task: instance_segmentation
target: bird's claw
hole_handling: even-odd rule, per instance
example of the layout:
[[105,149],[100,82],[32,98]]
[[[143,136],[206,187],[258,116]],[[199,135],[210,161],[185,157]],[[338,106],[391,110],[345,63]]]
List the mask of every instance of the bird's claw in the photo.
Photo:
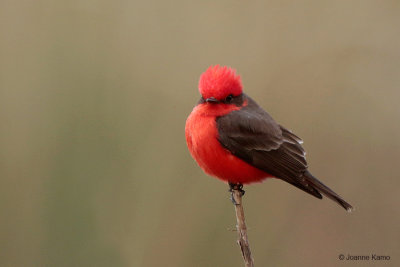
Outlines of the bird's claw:
[[229,182],[229,192],[231,193],[231,197],[230,198],[233,204],[235,205],[239,205],[236,201],[233,194],[234,194],[234,190],[236,190],[240,192],[240,193],[242,197],[245,193],[245,191],[243,189],[243,184],[239,183],[233,183]]

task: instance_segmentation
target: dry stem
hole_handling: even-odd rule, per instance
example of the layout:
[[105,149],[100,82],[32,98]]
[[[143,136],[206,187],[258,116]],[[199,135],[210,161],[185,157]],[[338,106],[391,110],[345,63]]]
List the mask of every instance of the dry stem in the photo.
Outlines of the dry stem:
[[250,248],[247,234],[247,230],[245,222],[245,217],[242,202],[242,197],[244,192],[242,189],[242,185],[238,184],[234,185],[230,184],[232,192],[232,201],[234,202],[237,221],[238,240],[237,241],[241,249],[242,254],[246,267],[254,267],[254,261],[252,257]]

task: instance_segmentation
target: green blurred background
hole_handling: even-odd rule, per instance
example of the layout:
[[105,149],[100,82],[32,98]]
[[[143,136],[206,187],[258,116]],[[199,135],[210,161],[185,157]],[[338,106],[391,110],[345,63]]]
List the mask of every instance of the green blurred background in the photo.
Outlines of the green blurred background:
[[[250,241],[257,266],[323,266],[354,265],[399,266],[400,246],[399,178],[400,140],[400,1],[236,1],[55,1],[1,0],[0,8],[0,266],[243,266],[236,239],[234,210],[228,198],[227,185],[202,173],[187,151],[184,135],[185,120],[198,99],[197,83],[200,74],[211,64],[231,65],[241,74],[245,90],[278,121],[304,139],[311,171],[357,208],[351,215],[329,200],[320,201],[281,181],[272,179],[258,185],[246,187],[245,209]],[[337,259],[340,253],[358,255],[391,255],[390,262],[342,262]]]

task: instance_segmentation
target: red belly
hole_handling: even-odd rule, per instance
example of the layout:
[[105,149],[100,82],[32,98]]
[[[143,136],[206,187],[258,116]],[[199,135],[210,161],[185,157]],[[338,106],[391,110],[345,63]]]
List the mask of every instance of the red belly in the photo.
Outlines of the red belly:
[[258,182],[272,175],[270,175],[254,167],[235,156],[226,149],[222,147],[218,140],[218,133],[216,125],[216,117],[211,114],[201,112],[202,105],[198,105],[187,119],[185,132],[188,147],[191,154],[201,168],[208,174],[224,181],[246,184],[254,182]]

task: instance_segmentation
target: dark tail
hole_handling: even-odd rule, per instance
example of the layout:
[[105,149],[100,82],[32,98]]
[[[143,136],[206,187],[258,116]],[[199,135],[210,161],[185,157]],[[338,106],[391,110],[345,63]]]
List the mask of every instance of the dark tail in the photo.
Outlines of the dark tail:
[[349,212],[351,212],[354,208],[341,197],[328,187],[321,182],[316,178],[308,171],[307,170],[304,174],[307,179],[307,182],[312,185],[312,187],[321,192],[322,194],[336,202],[344,208]]

